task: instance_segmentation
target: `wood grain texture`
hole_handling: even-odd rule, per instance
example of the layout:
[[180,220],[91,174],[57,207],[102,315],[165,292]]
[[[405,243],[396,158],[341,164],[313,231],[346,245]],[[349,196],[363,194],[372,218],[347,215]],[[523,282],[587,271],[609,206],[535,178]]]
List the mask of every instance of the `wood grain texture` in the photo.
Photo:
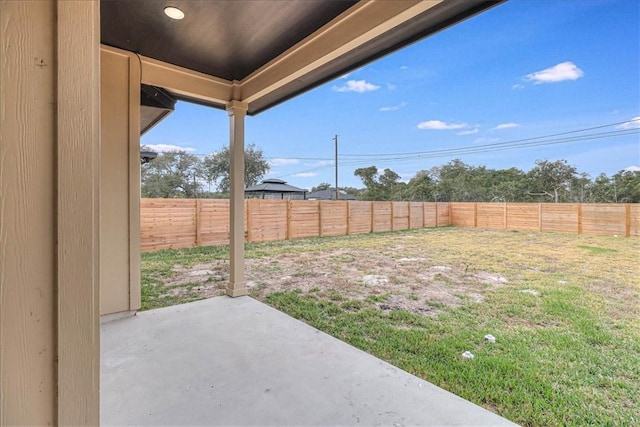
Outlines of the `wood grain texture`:
[[139,250],[140,244],[139,209],[139,167],[139,105],[140,101],[139,64],[135,55],[116,53],[107,49],[101,49],[101,151],[100,196],[101,238],[100,242],[101,258],[101,314],[108,314],[140,308]]
[[391,202],[372,202],[373,228],[373,232],[378,232],[391,231],[392,229],[393,220],[392,219],[393,211]]
[[[577,232],[577,206],[533,203],[466,203],[323,201],[298,201],[253,199],[245,202],[251,207],[246,211],[247,241],[258,242],[322,236],[333,236],[390,231],[396,229],[448,226],[472,227],[477,220],[477,228],[537,231],[544,224],[545,230],[563,232]],[[142,250],[147,251],[162,249],[193,247],[197,233],[201,234],[201,245],[225,244],[229,242],[229,200],[151,199],[141,199],[141,232]],[[620,235],[638,236],[640,232],[640,205],[631,205],[594,204],[582,206],[583,232],[589,234]],[[196,203],[200,203],[200,230],[197,225],[195,210]]]
[[629,226],[629,237],[640,237],[640,204],[631,204],[628,209],[629,213],[629,220],[628,218]]
[[[130,53],[129,68],[129,131],[128,142],[129,154],[128,158],[129,170],[128,176],[129,182],[128,192],[129,196],[129,221],[128,234],[129,246],[128,250],[129,258],[129,310],[138,310],[141,306],[141,289],[140,248],[141,244],[140,231],[140,200],[141,194],[140,181],[141,177],[140,152],[140,133],[138,124],[140,123],[140,102],[141,92],[140,88],[141,76],[141,65]],[[101,165],[105,164],[101,160]]]
[[56,89],[55,2],[33,2],[1,1],[0,6],[0,267],[0,425],[43,425],[56,423],[56,338],[56,189],[55,166],[56,148],[55,119]]
[[293,200],[289,201],[288,224],[288,238],[293,239],[309,237],[316,237],[320,235],[319,218],[320,218],[319,205],[320,201],[300,201]]
[[357,201],[350,201],[348,204],[348,234],[363,234],[372,232],[371,226],[372,210],[371,202]]
[[244,194],[244,170],[245,161],[244,157],[245,135],[245,119],[248,106],[245,102],[231,101],[226,108],[229,114],[230,138],[230,209],[229,215],[230,227],[230,269],[229,284],[227,290],[227,295],[234,297],[247,294],[244,270],[244,253],[246,220]]
[[99,251],[100,121],[100,47],[99,2],[95,0],[57,2],[58,55],[57,66],[57,119],[58,160],[57,171],[58,190],[57,194],[58,264],[57,320],[58,324],[58,400],[57,423],[61,425],[97,425],[99,421],[100,340],[99,329],[99,270],[100,264]]
[[424,214],[423,203],[415,202],[410,202],[409,205],[410,221],[409,228],[424,228]]

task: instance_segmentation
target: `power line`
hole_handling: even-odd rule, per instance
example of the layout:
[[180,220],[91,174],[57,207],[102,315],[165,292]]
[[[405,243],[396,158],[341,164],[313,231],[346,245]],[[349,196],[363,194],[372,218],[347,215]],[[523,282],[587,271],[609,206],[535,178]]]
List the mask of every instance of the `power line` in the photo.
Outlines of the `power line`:
[[[493,143],[474,146],[478,148],[503,145],[518,142],[529,141],[539,139],[544,139],[552,137],[565,135],[574,133],[578,133],[598,129],[630,123],[628,120],[623,122],[619,122],[586,128],[558,133],[520,139],[497,143]],[[373,154],[342,154],[342,156],[354,156],[358,157],[371,156],[404,155],[414,155],[431,152],[429,151],[425,151],[421,152],[395,153]]]
[[[340,165],[356,165],[382,161],[383,162],[393,161],[398,162],[413,161],[417,159],[422,159],[453,156],[454,155],[470,154],[511,150],[521,148],[561,144],[598,139],[616,137],[640,133],[640,129],[630,129],[580,135],[565,138],[545,139],[554,136],[559,136],[607,127],[614,126],[625,122],[599,126],[537,137],[521,139],[498,143],[480,145],[437,150],[425,151],[412,153],[382,154],[375,158],[359,159],[355,158],[344,162],[340,162]],[[317,167],[280,176],[285,177],[317,170],[329,167],[334,165],[322,165]],[[381,157],[390,155],[400,156],[398,157]]]
[[537,146],[561,144],[580,141],[622,136],[640,133],[640,129],[625,130],[596,133],[565,138],[551,139],[538,141],[518,142],[523,140],[512,141],[504,143],[462,147],[447,149],[425,151],[415,155],[407,156],[407,155],[396,157],[381,157],[370,159],[349,159],[354,163],[370,162],[374,160],[385,161],[412,160],[420,158],[426,158],[439,157],[460,154],[467,154],[508,150],[516,148],[525,148]]

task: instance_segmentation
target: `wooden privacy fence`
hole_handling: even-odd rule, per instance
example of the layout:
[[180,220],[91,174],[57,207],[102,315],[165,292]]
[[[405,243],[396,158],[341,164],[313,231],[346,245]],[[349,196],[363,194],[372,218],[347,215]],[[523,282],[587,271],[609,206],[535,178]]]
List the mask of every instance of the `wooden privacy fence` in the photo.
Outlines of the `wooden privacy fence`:
[[[536,203],[473,203],[318,201],[260,200],[245,200],[245,239],[250,242],[256,242],[324,236],[333,236],[453,225],[464,227],[562,232],[640,237],[640,204],[568,204]],[[141,199],[141,245],[143,251],[224,244],[229,242],[229,201],[216,199]]]
[[640,237],[640,204],[566,204],[544,203],[469,203],[453,202],[449,204],[450,214],[450,224],[454,226],[471,227],[490,229],[505,229],[575,233],[582,234],[630,236]]
[[[257,242],[325,236],[334,236],[441,226],[449,225],[449,203],[330,201],[310,201],[245,199],[245,241]],[[229,242],[229,201],[217,199],[141,199],[141,246],[143,251],[224,244]]]

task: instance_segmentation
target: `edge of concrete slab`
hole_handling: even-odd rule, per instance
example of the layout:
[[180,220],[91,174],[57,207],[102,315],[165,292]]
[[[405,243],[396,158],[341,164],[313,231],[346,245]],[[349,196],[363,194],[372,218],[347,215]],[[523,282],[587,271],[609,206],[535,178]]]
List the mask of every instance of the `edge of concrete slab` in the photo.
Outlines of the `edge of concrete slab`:
[[516,425],[503,418],[312,327],[250,297],[216,297],[210,299],[140,313],[136,316],[103,323],[102,420],[106,424],[321,425]]

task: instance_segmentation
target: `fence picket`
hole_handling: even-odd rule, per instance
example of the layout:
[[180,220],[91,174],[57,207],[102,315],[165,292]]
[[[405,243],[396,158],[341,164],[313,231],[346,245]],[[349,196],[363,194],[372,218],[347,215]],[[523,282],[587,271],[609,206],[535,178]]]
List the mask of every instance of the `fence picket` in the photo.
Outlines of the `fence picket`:
[[[384,202],[325,201],[248,200],[246,206],[246,240],[254,242],[289,239],[313,236],[334,236],[432,226],[453,226],[535,231],[547,231],[640,237],[640,204],[584,204],[420,202]],[[212,199],[141,199],[141,250],[148,251],[170,248],[181,248],[229,243],[229,201]]]

